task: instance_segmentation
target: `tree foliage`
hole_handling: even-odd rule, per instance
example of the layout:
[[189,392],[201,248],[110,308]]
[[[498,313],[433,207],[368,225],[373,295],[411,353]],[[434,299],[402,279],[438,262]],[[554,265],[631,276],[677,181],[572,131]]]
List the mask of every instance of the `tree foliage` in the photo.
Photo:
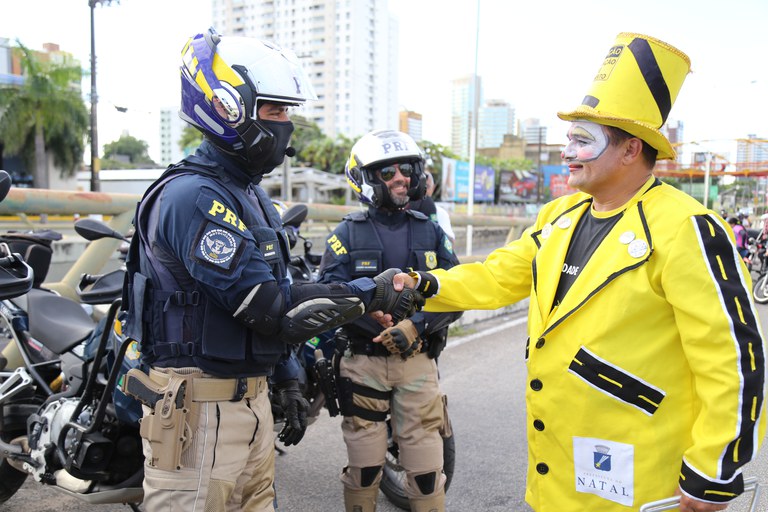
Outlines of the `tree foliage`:
[[178,143],[179,148],[184,152],[192,152],[191,150],[195,148],[201,144],[203,140],[203,136],[201,132],[189,124],[186,124],[182,132],[181,137]]
[[13,50],[20,58],[24,81],[22,85],[0,85],[0,137],[7,152],[21,157],[27,166],[32,169],[33,187],[48,188],[47,153],[52,153],[54,164],[59,167],[63,176],[72,176],[80,168],[89,127],[89,115],[77,88],[82,75],[79,66],[57,63],[41,59],[17,40],[18,47]]
[[299,150],[297,146],[297,160],[304,165],[335,174],[342,174],[354,142],[353,140],[343,135],[339,135],[334,139],[324,135],[320,132],[312,132],[312,138],[308,137],[301,143],[305,145]]
[[117,141],[110,142],[104,146],[104,166],[113,169],[138,168],[153,168],[159,166],[148,156],[148,144],[144,141],[136,138],[124,132]]

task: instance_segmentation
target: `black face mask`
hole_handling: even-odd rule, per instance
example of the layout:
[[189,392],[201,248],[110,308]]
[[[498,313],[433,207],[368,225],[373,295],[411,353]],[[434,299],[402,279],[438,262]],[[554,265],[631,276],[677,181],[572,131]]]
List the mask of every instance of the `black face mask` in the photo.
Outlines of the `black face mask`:
[[274,141],[272,151],[264,155],[264,159],[262,167],[262,173],[266,174],[272,171],[276,167],[282,163],[285,157],[287,149],[289,145],[291,136],[294,130],[294,126],[292,122],[288,121],[283,122],[277,121],[266,121],[262,120],[261,123],[274,135]]

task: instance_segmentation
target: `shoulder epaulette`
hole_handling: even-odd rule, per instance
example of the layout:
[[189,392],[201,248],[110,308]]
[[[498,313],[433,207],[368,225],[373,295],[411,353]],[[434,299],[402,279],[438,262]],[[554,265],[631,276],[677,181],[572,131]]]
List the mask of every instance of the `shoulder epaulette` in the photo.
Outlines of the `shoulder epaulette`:
[[367,220],[368,216],[368,211],[355,211],[348,214],[344,217],[344,220],[350,220],[354,222],[361,222]]
[[421,212],[416,210],[411,210],[409,209],[404,211],[406,211],[406,213],[419,220],[429,220],[429,218],[425,214]]

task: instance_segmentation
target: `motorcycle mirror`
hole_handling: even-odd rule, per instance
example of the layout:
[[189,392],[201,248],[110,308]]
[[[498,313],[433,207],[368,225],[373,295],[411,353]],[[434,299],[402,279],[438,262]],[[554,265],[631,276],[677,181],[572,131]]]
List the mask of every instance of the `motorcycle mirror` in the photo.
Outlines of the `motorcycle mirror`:
[[95,219],[85,218],[75,222],[74,227],[75,231],[86,240],[93,241],[105,238],[111,238],[126,241],[128,240],[122,235],[114,230],[104,223]]
[[8,193],[12,185],[12,181],[10,176],[5,170],[0,170],[0,201],[4,200]]
[[298,228],[308,215],[308,207],[304,204],[295,204],[286,211],[283,214],[281,218],[283,226],[290,226]]

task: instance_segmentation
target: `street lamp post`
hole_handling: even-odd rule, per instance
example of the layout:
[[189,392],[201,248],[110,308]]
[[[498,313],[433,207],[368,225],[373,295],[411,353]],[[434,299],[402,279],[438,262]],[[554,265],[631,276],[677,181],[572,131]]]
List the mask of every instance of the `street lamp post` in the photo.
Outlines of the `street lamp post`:
[[703,206],[708,209],[710,186],[710,172],[711,174],[713,156],[711,152],[707,152],[705,156],[706,156],[706,162],[704,183]]
[[91,152],[91,167],[90,190],[94,192],[100,191],[100,184],[98,176],[100,169],[100,162],[98,146],[97,109],[98,99],[96,81],[96,67],[94,10],[97,4],[109,4],[113,0],[88,0],[90,11],[90,53],[91,81],[91,101],[90,124]]

